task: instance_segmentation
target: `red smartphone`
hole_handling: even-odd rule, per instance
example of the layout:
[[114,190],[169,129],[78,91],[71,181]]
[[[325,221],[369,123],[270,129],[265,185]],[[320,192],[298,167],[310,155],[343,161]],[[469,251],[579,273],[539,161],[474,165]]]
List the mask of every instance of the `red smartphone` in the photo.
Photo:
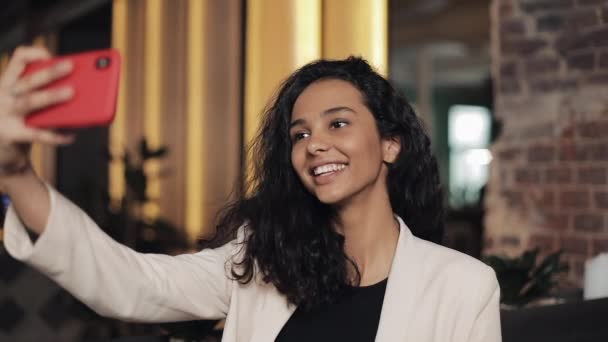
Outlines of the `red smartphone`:
[[44,88],[52,88],[67,85],[71,86],[74,91],[73,97],[65,102],[47,107],[32,113],[26,118],[26,126],[42,128],[78,128],[108,125],[113,121],[115,115],[120,75],[121,63],[120,55],[116,49],[105,49],[69,55],[59,56],[48,60],[32,63],[27,66],[24,75],[32,73],[66,59],[72,60],[73,66],[72,72],[65,77],[49,84]]

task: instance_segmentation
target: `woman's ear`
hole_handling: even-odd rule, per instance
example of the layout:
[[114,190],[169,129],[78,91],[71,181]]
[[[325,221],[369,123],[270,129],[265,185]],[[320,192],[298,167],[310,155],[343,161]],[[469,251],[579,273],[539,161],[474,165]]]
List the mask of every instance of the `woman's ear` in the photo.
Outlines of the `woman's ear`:
[[382,139],[383,161],[386,163],[391,164],[395,162],[400,152],[401,148],[401,142],[400,137],[396,136],[394,137],[386,138]]

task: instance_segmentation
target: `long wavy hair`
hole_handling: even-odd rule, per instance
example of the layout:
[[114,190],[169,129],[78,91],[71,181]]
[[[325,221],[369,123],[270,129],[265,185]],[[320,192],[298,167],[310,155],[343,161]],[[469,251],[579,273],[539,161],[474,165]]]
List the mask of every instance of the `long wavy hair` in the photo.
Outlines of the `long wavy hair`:
[[265,110],[262,127],[249,149],[253,166],[245,185],[247,193],[220,211],[216,239],[225,242],[236,234],[238,228],[246,223],[248,235],[243,244],[242,256],[232,266],[232,277],[244,285],[259,274],[265,282],[273,284],[291,303],[311,309],[334,302],[353,281],[349,267],[354,266],[357,276],[354,282],[358,284],[360,276],[355,265],[344,252],[344,237],[334,229],[337,218],[334,208],[321,202],[305,188],[291,164],[292,143],[289,134],[289,126],[295,101],[307,86],[322,79],[337,79],[349,82],[362,93],[365,104],[374,116],[381,138],[400,138],[401,150],[395,162],[389,165],[386,183],[393,211],[403,219],[415,236],[434,242],[440,242],[443,234],[444,216],[443,199],[436,159],[432,154],[430,140],[409,103],[362,58],[352,57],[343,60],[319,60],[306,65],[295,72],[282,84],[274,102]]

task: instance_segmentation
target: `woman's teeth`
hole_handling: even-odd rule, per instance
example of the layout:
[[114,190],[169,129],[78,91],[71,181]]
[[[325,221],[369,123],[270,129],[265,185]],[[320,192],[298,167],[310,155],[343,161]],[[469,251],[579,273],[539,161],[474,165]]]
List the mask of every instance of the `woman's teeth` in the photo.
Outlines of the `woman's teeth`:
[[313,171],[314,176],[317,176],[326,173],[338,171],[342,170],[347,166],[343,164],[327,164],[314,168]]

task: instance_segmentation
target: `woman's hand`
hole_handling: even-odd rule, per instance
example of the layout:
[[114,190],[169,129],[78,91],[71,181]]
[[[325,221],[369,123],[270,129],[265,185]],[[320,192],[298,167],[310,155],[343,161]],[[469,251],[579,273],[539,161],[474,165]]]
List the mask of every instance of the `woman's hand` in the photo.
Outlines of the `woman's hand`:
[[47,130],[33,128],[25,126],[25,117],[30,113],[39,109],[68,100],[73,96],[73,90],[69,87],[62,87],[49,90],[41,90],[40,88],[69,74],[73,66],[68,62],[61,62],[26,76],[21,76],[28,63],[39,60],[49,59],[51,55],[46,49],[35,47],[18,47],[12,57],[5,71],[0,77],[0,179],[17,174],[29,169],[29,152],[32,141],[50,145],[62,145],[72,143],[73,135],[62,134]]

